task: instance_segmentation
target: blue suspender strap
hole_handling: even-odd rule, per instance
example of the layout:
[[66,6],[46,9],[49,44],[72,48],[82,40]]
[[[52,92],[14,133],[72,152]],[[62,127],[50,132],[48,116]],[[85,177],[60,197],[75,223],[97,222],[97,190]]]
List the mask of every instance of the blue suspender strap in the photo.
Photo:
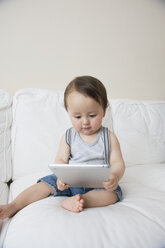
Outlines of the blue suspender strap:
[[109,150],[109,135],[108,128],[104,127],[103,126],[103,130],[104,142],[105,154],[105,158],[106,164],[109,164],[110,148]]
[[70,134],[71,128],[70,128],[66,130],[65,139],[67,144],[70,145]]

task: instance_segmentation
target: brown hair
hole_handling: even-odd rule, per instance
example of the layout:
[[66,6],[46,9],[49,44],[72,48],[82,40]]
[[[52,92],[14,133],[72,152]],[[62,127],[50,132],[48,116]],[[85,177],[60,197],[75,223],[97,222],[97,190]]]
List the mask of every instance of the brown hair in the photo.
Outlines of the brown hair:
[[104,111],[106,110],[108,103],[107,95],[106,90],[103,84],[97,79],[91,76],[80,76],[82,77],[77,77],[71,81],[68,85],[65,90],[64,97],[64,104],[67,111],[67,97],[71,92],[75,90],[80,93],[84,95],[88,96],[92,98],[96,101],[103,107]]

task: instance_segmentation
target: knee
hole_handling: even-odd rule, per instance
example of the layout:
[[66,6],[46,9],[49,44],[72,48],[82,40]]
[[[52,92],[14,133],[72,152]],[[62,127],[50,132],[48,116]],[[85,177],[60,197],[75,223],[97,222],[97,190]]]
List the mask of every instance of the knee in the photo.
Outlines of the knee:
[[118,197],[117,194],[111,191],[109,193],[107,190],[107,200],[109,204],[108,205],[114,204],[118,201]]

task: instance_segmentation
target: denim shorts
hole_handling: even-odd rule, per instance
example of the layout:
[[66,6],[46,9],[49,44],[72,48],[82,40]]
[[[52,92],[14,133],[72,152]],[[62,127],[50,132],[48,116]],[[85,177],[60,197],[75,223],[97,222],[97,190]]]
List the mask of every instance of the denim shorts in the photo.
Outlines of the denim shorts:
[[[68,189],[61,191],[57,188],[57,183],[56,185],[57,179],[57,178],[55,174],[51,174],[51,175],[46,176],[38,180],[37,183],[42,182],[46,183],[48,185],[54,189],[54,196],[73,196],[79,194],[84,194],[92,190],[107,190],[104,188],[86,188],[80,187],[82,188],[76,187],[69,187]],[[117,194],[118,198],[117,202],[122,200],[122,192],[120,187],[118,184],[118,186],[113,192]],[[52,195],[51,193],[50,196]]]

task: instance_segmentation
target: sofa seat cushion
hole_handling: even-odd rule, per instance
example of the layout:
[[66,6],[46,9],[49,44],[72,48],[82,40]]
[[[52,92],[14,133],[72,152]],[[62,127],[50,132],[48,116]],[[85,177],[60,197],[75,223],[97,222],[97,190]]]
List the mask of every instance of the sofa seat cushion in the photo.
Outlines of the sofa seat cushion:
[[[141,183],[133,182],[129,182],[129,172],[121,184],[124,196],[123,201],[107,207],[99,208],[86,209],[82,212],[78,214],[70,212],[60,207],[60,203],[64,197],[50,197],[31,204],[20,211],[11,219],[6,232],[7,234],[4,240],[4,247],[11,248],[34,247],[47,248],[56,247],[60,248],[67,247],[69,248],[74,247],[84,248],[85,247],[93,247],[97,248],[104,247],[116,247],[116,243],[120,247],[125,248],[132,247],[137,248],[142,247],[165,247],[165,242],[164,238],[165,234],[165,201],[164,192],[144,185]],[[34,183],[40,176],[44,176],[46,172],[42,172],[38,174],[26,176],[13,182],[11,186],[11,197],[15,197],[20,191]]]
[[[50,197],[34,203],[24,208],[13,217],[7,227],[7,234],[4,240],[4,246],[9,248],[36,247],[44,248],[49,247],[56,247],[60,248],[67,247],[90,247],[116,247],[116,243],[120,247],[125,248],[132,247],[136,248],[143,247],[165,247],[165,197],[165,183],[164,181],[165,165],[154,164],[149,167],[149,165],[139,166],[134,165],[126,169],[126,173],[120,183],[123,193],[123,200],[115,205],[99,208],[86,209],[82,212],[78,214],[73,213],[61,208],[60,203],[64,197]],[[11,185],[10,200],[14,198],[23,190],[36,182],[39,178],[48,174],[47,170],[25,176],[14,181]]]
[[[67,211],[59,207],[60,203],[63,198],[49,198],[36,202],[25,208],[14,216],[11,221],[7,231],[7,235],[4,241],[4,247],[11,248],[23,248],[36,247],[45,248],[47,247],[52,248],[56,247],[61,248],[65,247],[70,248],[77,247],[82,248],[86,247],[89,248],[93,247],[97,248],[104,247],[120,247],[125,248],[132,247],[136,248],[157,247],[165,247],[165,242],[164,238],[165,234],[164,227],[165,215],[163,206],[164,202],[162,192],[151,192],[149,188],[142,187],[134,184],[131,193],[127,196],[127,200],[125,200],[121,203],[103,208],[87,209],[78,214]],[[156,204],[151,208],[155,200]],[[141,191],[143,194],[137,193]]]

